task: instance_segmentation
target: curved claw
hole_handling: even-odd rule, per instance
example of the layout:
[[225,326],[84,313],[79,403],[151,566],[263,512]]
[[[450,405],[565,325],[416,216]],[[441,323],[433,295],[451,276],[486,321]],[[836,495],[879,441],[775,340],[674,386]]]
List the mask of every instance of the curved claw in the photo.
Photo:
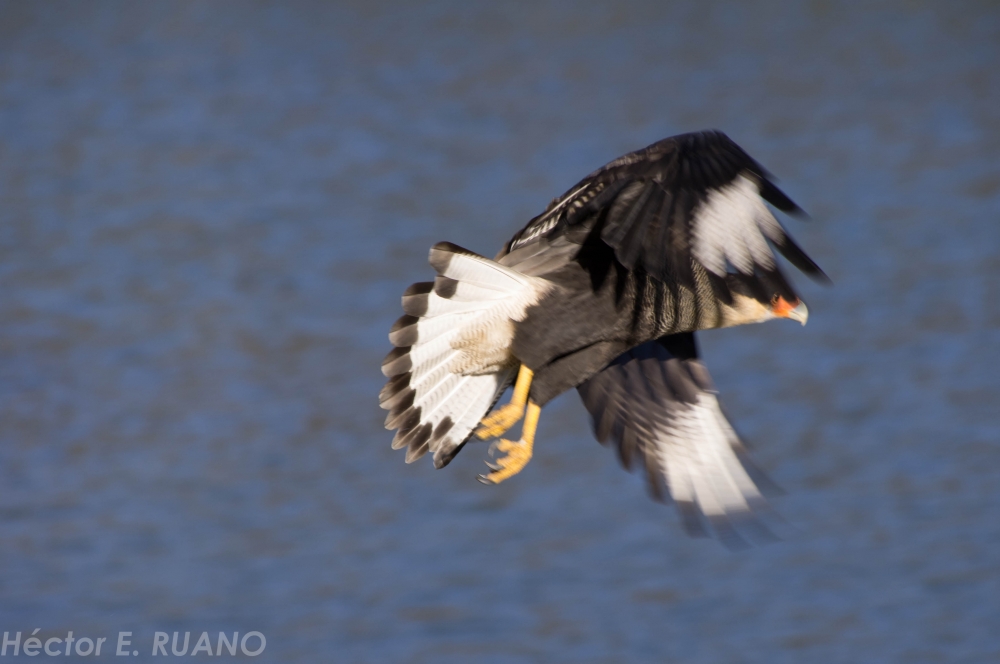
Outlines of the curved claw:
[[524,440],[516,441],[501,439],[496,444],[497,449],[508,454],[497,460],[497,465],[486,464],[493,472],[483,478],[493,484],[497,484],[520,472],[525,467],[532,457],[532,443]]
[[536,404],[530,402],[527,407],[521,439],[517,441],[502,439],[494,442],[490,447],[491,454],[494,449],[507,453],[501,458],[497,459],[497,465],[495,466],[487,462],[492,471],[489,475],[478,477],[481,482],[486,483],[497,484],[520,472],[532,458],[534,439],[541,407]]

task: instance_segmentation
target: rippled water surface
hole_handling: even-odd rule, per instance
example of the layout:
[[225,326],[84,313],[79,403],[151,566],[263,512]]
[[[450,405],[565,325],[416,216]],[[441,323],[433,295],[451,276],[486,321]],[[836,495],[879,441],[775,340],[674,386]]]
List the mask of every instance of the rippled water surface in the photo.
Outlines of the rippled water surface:
[[[268,640],[261,662],[987,662],[1000,658],[1000,16],[995,3],[786,3],[718,6],[699,2],[523,5],[510,10],[458,3],[375,9],[329,4],[19,2],[0,5],[0,630],[115,637],[129,630],[147,660],[155,631],[261,631]],[[575,393],[558,399],[543,412],[535,459],[520,476],[496,488],[477,484],[486,446],[472,444],[444,471],[391,451],[376,397],[383,380],[378,368],[404,287],[429,276],[427,248],[443,238],[489,255],[553,197],[604,161],[668,135],[708,127],[722,128],[779,177],[785,190],[814,217],[788,226],[836,282],[830,289],[799,280],[812,312],[808,327],[779,323],[701,335],[703,350],[732,418],[785,494],[776,506],[799,531],[790,540],[737,554],[682,534],[675,512],[649,500],[641,483],[594,441]]]

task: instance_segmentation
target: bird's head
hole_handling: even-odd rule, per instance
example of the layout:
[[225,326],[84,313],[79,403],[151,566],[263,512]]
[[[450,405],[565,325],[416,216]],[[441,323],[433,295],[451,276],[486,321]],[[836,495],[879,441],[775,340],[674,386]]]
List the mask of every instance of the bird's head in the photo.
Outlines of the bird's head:
[[779,293],[774,293],[769,298],[759,295],[749,282],[730,275],[728,282],[733,299],[732,305],[722,305],[722,327],[761,322],[778,318],[785,318],[797,321],[805,325],[808,318],[808,309],[803,301],[793,294],[789,299]]
[[770,309],[773,317],[778,318],[787,318],[798,321],[804,326],[808,319],[808,309],[804,302],[799,298],[795,298],[793,302],[786,301],[779,293],[772,296]]

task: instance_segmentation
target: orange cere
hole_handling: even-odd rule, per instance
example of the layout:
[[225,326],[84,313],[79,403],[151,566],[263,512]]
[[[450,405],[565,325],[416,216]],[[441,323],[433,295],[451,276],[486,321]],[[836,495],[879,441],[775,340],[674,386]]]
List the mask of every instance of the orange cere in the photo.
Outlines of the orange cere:
[[792,303],[790,303],[781,296],[776,294],[772,300],[772,311],[776,317],[781,317],[786,318],[790,317],[791,311],[795,309],[801,302],[797,299]]

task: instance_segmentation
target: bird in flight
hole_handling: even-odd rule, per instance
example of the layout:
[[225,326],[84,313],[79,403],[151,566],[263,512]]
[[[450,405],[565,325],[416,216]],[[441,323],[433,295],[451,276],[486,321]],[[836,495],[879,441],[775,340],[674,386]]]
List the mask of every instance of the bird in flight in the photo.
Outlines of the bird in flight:
[[[693,332],[784,318],[806,323],[808,311],[777,265],[774,248],[803,273],[823,282],[825,274],[792,240],[766,204],[792,215],[802,210],[775,186],[769,173],[721,131],[706,131],[674,136],[618,158],[583,179],[515,234],[492,260],[448,242],[437,243],[428,259],[437,274],[434,281],[412,284],[401,297],[404,314],[392,327],[388,337],[395,347],[381,365],[388,380],[379,397],[388,429],[397,429],[391,446],[405,449],[408,464],[431,451],[436,468],[446,466],[470,438],[498,439],[523,420],[519,439],[501,438],[490,447],[504,454],[480,481],[497,484],[520,472],[531,458],[540,413],[547,401],[575,387],[591,417],[597,440],[615,445],[625,468],[644,467],[654,497],[676,502],[686,531],[706,535],[710,526],[725,544],[739,546],[748,531],[767,532],[754,516],[766,508],[767,478],[755,467],[721,409],[709,375],[698,354]],[[511,401],[493,411],[506,388],[513,384]]]

